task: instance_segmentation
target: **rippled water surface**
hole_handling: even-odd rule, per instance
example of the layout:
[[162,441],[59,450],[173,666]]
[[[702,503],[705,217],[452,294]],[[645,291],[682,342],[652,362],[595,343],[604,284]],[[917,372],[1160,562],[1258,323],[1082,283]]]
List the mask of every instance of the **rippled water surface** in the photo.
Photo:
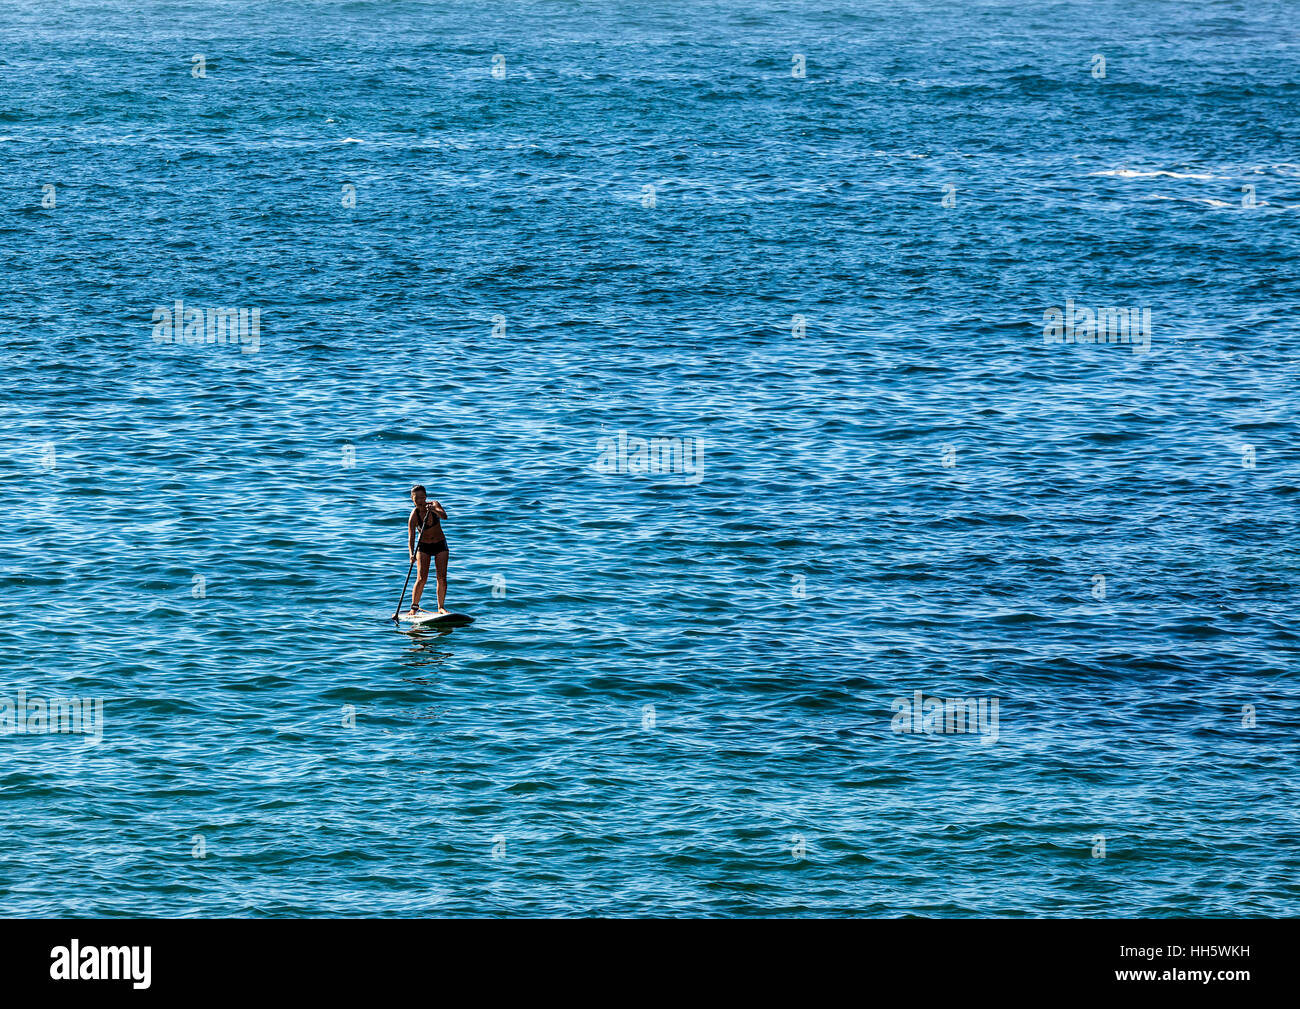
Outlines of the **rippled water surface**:
[[[0,14],[0,914],[93,916],[518,915],[1219,916],[1300,914],[1296,816],[1300,315],[1300,11],[1286,2],[811,3],[592,3],[537,3],[15,3]],[[412,482],[446,506],[453,608],[477,620],[447,634],[394,628]],[[1151,310],[1151,347],[1046,343],[1043,312],[1066,303]],[[258,309],[261,326],[241,344],[163,342],[152,320],[179,298],[189,307]],[[899,710],[921,694],[984,701],[978,732],[930,732]],[[101,735],[37,732],[30,705],[65,696],[102,702]],[[619,434],[692,449],[690,472],[618,454]]]

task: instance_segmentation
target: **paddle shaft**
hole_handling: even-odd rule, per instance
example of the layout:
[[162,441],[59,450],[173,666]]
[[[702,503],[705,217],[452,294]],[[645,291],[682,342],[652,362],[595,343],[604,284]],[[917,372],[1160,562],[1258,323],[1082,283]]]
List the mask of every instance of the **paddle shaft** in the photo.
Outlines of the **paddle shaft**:
[[415,541],[415,546],[402,591],[398,606],[392,618],[395,622],[398,620],[405,594],[413,568],[419,552],[418,548],[423,531],[428,519],[432,513],[432,508],[431,506],[426,509],[426,514],[420,526]]

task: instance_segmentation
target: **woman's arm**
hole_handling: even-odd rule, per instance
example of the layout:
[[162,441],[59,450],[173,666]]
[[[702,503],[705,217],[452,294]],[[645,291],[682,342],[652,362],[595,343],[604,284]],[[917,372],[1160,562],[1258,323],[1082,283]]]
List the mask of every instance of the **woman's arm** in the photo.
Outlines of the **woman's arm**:
[[415,522],[415,510],[413,509],[408,519],[408,553],[411,558],[414,557],[417,528]]
[[441,519],[445,519],[448,517],[446,512],[439,502],[435,500],[432,504],[435,514]]

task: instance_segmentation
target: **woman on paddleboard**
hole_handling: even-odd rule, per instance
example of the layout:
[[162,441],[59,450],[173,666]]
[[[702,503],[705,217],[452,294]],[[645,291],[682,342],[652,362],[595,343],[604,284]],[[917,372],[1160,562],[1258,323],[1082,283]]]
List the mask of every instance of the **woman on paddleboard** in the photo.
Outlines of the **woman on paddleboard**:
[[417,485],[410,490],[414,507],[408,520],[408,552],[410,561],[416,561],[418,547],[418,579],[414,587],[410,612],[412,615],[422,612],[419,602],[427,581],[431,558],[436,565],[438,614],[448,613],[444,606],[447,582],[447,565],[449,554],[447,543],[440,526],[440,520],[448,517],[439,501],[427,502],[425,486]]

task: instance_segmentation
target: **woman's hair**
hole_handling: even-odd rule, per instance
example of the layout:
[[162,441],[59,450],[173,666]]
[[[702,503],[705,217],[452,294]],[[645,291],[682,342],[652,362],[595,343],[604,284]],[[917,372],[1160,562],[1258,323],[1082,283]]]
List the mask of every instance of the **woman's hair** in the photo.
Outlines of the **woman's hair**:
[[424,486],[419,484],[412,486],[410,493],[413,495],[418,491],[426,494],[427,497],[427,492]]

